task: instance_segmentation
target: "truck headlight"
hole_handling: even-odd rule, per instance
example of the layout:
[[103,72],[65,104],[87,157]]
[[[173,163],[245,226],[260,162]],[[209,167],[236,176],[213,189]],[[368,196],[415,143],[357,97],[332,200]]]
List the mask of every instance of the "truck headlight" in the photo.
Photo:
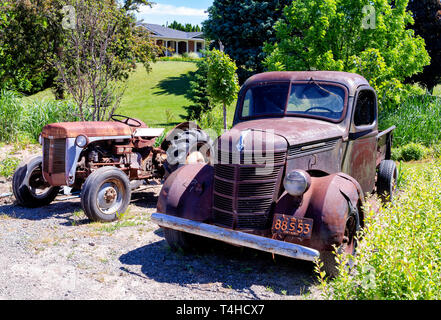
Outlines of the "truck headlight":
[[309,175],[306,171],[300,170],[294,170],[285,175],[284,182],[283,182],[285,190],[291,195],[297,197],[302,196],[306,192],[307,192],[311,184],[311,179]]
[[43,145],[43,139],[42,134],[40,134],[38,140],[39,144],[42,145]]
[[80,148],[84,148],[88,145],[88,141],[89,142],[87,137],[83,135],[79,135],[76,139],[75,142],[76,146]]

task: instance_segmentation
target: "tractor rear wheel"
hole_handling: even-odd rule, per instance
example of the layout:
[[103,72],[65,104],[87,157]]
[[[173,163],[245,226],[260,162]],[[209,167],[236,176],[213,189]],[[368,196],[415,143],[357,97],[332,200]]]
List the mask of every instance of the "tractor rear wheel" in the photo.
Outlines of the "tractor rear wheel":
[[48,205],[55,199],[59,192],[60,187],[52,187],[44,180],[42,172],[42,156],[38,156],[31,159],[26,163],[20,165],[15,172],[13,176],[12,187],[13,185],[13,193],[19,205],[29,208],[36,208]]
[[131,196],[131,188],[129,179],[123,171],[114,167],[103,167],[92,173],[86,180],[82,188],[81,195],[81,203],[86,216],[91,220],[97,222],[111,222],[117,220],[120,216],[126,212],[130,202]]
[[171,141],[167,151],[167,159],[164,165],[166,171],[165,178],[180,167],[186,164],[203,163],[209,163],[212,152],[212,141],[208,134],[201,130],[197,129],[189,129],[177,135],[174,140]]

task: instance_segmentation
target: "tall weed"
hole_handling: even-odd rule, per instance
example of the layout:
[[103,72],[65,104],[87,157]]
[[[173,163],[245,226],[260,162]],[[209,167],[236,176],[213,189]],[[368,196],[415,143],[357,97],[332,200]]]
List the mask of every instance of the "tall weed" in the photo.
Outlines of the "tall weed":
[[353,259],[355,266],[352,270],[348,270],[343,259],[340,268],[340,275],[329,282],[321,278],[322,287],[327,298],[348,300],[349,299],[363,300],[368,299],[403,299],[407,300],[426,299],[441,299],[441,293],[441,179],[441,160],[436,162],[423,165],[413,165],[406,168],[405,173],[405,189],[393,203],[380,208],[377,213],[367,207],[366,217],[366,228],[357,250],[358,254]]
[[441,98],[429,95],[414,96],[409,98],[403,103],[394,109],[380,112],[379,119],[380,129],[385,129],[394,125],[398,128],[394,132],[394,146],[402,146],[411,143],[420,143],[429,147],[435,144],[441,143]]
[[22,125],[22,117],[23,107],[21,98],[18,93],[11,91],[1,90],[0,93],[0,141],[9,142],[16,141],[17,137]]

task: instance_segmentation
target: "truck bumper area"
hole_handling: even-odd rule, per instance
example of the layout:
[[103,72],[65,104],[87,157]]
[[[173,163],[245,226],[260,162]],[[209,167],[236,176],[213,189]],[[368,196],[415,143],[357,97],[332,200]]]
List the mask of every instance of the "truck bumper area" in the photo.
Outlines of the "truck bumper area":
[[160,213],[154,213],[151,218],[153,222],[157,223],[159,226],[217,240],[227,243],[255,249],[296,259],[309,261],[313,261],[321,255],[317,250],[299,245],[263,237],[223,228],[212,225],[194,221],[173,216]]

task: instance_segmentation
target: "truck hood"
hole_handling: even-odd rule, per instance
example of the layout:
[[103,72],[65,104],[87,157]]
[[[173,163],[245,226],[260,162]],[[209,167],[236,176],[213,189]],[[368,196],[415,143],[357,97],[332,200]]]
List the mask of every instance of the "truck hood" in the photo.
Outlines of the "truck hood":
[[339,125],[320,120],[303,118],[285,117],[287,118],[269,118],[253,120],[239,123],[230,131],[235,132],[241,132],[249,130],[256,131],[261,131],[274,134],[284,138],[290,146],[306,144],[317,141],[343,137],[345,130]]

